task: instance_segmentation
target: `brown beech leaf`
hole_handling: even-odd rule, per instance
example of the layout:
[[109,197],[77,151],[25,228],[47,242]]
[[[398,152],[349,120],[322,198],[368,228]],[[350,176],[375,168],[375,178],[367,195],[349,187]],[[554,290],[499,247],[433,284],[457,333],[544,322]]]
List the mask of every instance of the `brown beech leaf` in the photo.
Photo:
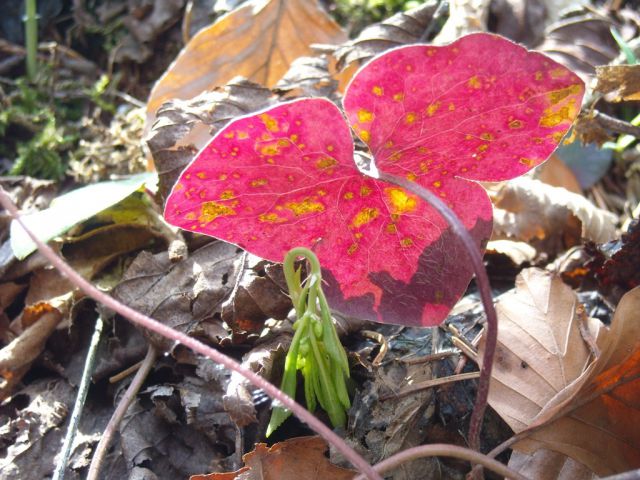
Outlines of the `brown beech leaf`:
[[346,41],[346,35],[340,28],[318,5],[317,0],[252,0],[220,18],[216,22],[197,33],[182,50],[175,61],[155,85],[148,100],[147,111],[152,118],[159,106],[171,99],[190,99],[208,89],[224,85],[237,75],[269,87],[274,86],[287,70],[294,59],[313,53],[310,44],[336,44]]
[[341,468],[330,463],[324,453],[329,449],[326,443],[321,437],[298,437],[277,443],[270,447],[263,443],[258,443],[253,451],[242,456],[246,466],[235,472],[217,473],[190,476],[190,480],[298,480],[302,479],[309,480],[351,480],[357,472],[352,470]]
[[584,238],[598,242],[607,242],[615,237],[616,216],[595,206],[584,197],[561,188],[551,186],[537,180],[526,178],[519,178],[508,182],[492,196],[496,207],[494,214],[494,228],[493,239],[509,239],[528,242],[539,251],[552,255],[579,243],[580,239]]
[[[557,277],[543,270],[532,268],[523,271],[516,280],[516,288],[501,296],[496,306],[500,326],[489,399],[489,403],[516,433],[526,428],[552,398],[582,374],[590,359],[590,349],[581,336],[581,319],[577,311],[578,303],[576,294]],[[597,332],[598,323],[593,321],[591,330],[593,336]],[[485,349],[481,342],[480,351]]]
[[237,78],[229,82],[226,86],[205,92],[189,100],[172,100],[163,105],[157,112],[157,119],[146,139],[159,177],[159,193],[163,199],[167,196],[183,169],[191,162],[198,151],[207,144],[213,135],[233,118],[267,107],[274,103],[275,99],[270,90],[245,79]]
[[584,465],[562,454],[544,449],[539,449],[531,455],[525,454],[517,451],[513,451],[508,463],[508,467],[518,472],[527,478],[539,480],[594,480],[598,478]]
[[610,328],[598,336],[597,344],[601,354],[585,371],[579,378],[550,400],[530,426],[532,433],[523,440],[514,445],[513,449],[530,454],[542,447],[564,454],[583,464],[600,477],[640,468],[640,404],[640,324],[637,313],[640,309],[640,286],[625,294],[618,305]]
[[438,1],[426,1],[421,5],[406,12],[401,12],[377,24],[372,25],[366,28],[354,39],[337,48],[333,54],[337,61],[337,67],[342,70],[355,62],[360,65],[379,53],[398,46],[415,43],[419,43],[423,35],[431,23],[434,14],[438,6]]
[[616,65],[614,66],[600,66],[596,68],[597,78],[597,83],[594,90],[607,95],[607,99],[614,102],[627,101],[636,101],[640,100],[640,65]]

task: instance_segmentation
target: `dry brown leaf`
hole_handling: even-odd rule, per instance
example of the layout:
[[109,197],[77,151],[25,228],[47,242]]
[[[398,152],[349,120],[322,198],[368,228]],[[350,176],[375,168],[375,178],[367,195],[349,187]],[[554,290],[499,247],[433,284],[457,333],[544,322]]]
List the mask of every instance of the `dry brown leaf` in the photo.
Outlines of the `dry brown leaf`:
[[434,39],[434,44],[448,44],[465,35],[474,32],[486,30],[491,0],[449,0],[449,17],[439,33]]
[[243,459],[246,466],[236,472],[218,473],[191,476],[190,480],[289,480],[314,479],[351,480],[357,472],[339,467],[330,463],[324,453],[329,449],[326,443],[321,437],[298,437],[277,443],[270,447],[263,443],[258,443],[253,451],[244,455]]
[[623,296],[617,307],[610,329],[598,336],[598,346],[602,353],[585,371],[578,379],[553,398],[549,402],[529,427],[532,431],[531,435],[514,445],[514,449],[530,454],[541,448],[549,449],[566,455],[583,464],[599,476],[609,475],[640,468],[640,367],[640,324],[637,313],[640,309],[640,286]]
[[[501,297],[496,306],[500,326],[489,399],[489,403],[516,433],[526,429],[550,400],[582,374],[590,359],[590,350],[581,337],[580,320],[577,310],[578,304],[576,294],[557,277],[543,270],[531,268],[523,271],[516,280],[516,288]],[[596,335],[598,322],[593,321],[591,327],[592,335]],[[485,350],[482,342],[480,351]]]
[[338,81],[332,77],[329,71],[328,59],[325,57],[301,57],[293,61],[290,68],[273,89],[283,94],[283,99],[288,99],[298,97],[327,97],[337,101],[336,94],[338,86]]
[[640,100],[640,65],[617,65],[613,66],[601,66],[596,68],[597,82],[595,90],[607,95],[607,99],[614,102],[627,101],[636,101]]
[[337,66],[341,71],[356,62],[362,64],[372,57],[386,50],[402,45],[415,43],[419,42],[431,23],[439,2],[430,0],[417,7],[406,12],[399,13],[377,24],[372,25],[366,28],[354,39],[337,48],[334,55],[337,60]]
[[514,265],[519,267],[526,263],[532,263],[536,257],[537,253],[535,249],[527,243],[523,242],[508,240],[493,240],[488,242],[486,249],[486,254],[495,254],[504,255],[512,261]]
[[182,170],[189,164],[196,154],[211,138],[217,131],[234,118],[272,105],[275,100],[270,90],[243,79],[234,79],[226,86],[205,92],[190,100],[176,100],[168,102],[157,111],[157,118],[147,139],[148,145],[159,176],[159,192],[162,198],[166,197]]
[[531,455],[529,455],[516,451],[512,452],[508,465],[511,469],[516,471],[527,478],[538,480],[595,480],[598,478],[586,467],[580,463],[566,456],[559,453],[544,449],[540,449]]
[[561,188],[551,186],[539,181],[528,178],[519,178],[505,183],[497,192],[492,194],[495,206],[493,239],[512,239],[531,243],[538,251],[553,255],[580,242],[581,237],[600,243],[612,240],[615,236],[616,216],[595,206],[585,198]]
[[190,99],[206,90],[224,85],[234,77],[241,76],[271,88],[284,74],[295,59],[312,53],[310,44],[338,44],[346,41],[347,37],[337,24],[319,7],[316,0],[252,0],[220,18],[214,23],[196,34],[183,49],[174,62],[153,88],[147,106],[148,117],[152,119],[161,104],[172,99]]
[[541,165],[536,170],[536,178],[541,181],[552,186],[565,188],[567,190],[574,193],[581,194],[582,190],[579,182],[572,170],[561,160],[559,156],[554,153],[550,156],[548,160]]

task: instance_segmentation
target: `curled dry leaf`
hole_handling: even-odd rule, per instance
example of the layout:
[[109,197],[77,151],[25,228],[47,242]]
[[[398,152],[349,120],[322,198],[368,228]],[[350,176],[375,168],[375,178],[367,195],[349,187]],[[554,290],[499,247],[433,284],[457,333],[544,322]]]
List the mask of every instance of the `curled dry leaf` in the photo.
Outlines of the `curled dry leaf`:
[[366,28],[354,39],[337,48],[334,54],[339,69],[344,69],[355,62],[359,65],[365,62],[374,56],[393,47],[425,41],[422,37],[425,32],[429,28],[438,5],[437,1],[430,0],[417,7],[406,12],[399,13],[377,24],[372,25]]
[[513,451],[508,464],[509,468],[513,469],[527,478],[539,480],[596,480],[598,477],[593,474],[586,466],[562,454],[550,450],[540,449],[530,455],[525,454],[517,451]]
[[190,480],[288,480],[313,479],[351,480],[357,472],[330,464],[324,453],[329,449],[326,443],[321,437],[298,437],[277,443],[270,447],[263,443],[258,443],[253,451],[242,456],[246,466],[235,472],[206,474],[190,476]]
[[224,85],[234,77],[239,75],[268,87],[274,86],[287,70],[294,59],[312,53],[310,44],[337,44],[346,40],[346,35],[334,21],[318,5],[316,0],[252,0],[220,18],[215,23],[197,33],[184,48],[170,67],[154,86],[147,104],[148,120],[150,125],[158,108],[167,100],[192,98],[204,91]]
[[[576,294],[557,277],[538,269],[526,269],[517,277],[515,289],[502,296],[496,306],[500,326],[489,399],[489,403],[516,433],[528,427],[550,399],[581,375],[590,360],[590,350],[581,337],[581,320],[577,311],[578,303]],[[594,323],[591,330],[596,334],[598,324]],[[480,351],[484,351],[484,343],[480,344]]]
[[192,161],[196,154],[220,128],[234,118],[271,105],[274,99],[270,90],[244,79],[238,78],[233,80],[225,86],[201,94],[190,100],[176,100],[166,103],[157,112],[158,117],[146,139],[159,177],[159,193],[164,200],[182,171]]
[[585,198],[561,188],[554,187],[529,178],[520,178],[507,182],[494,196],[495,209],[493,239],[506,238],[531,243],[538,251],[553,255],[569,247],[579,243],[581,237],[598,242],[605,242],[613,239],[615,235],[616,216],[595,206]]
[[439,44],[444,44],[452,42],[460,37],[473,32],[482,31],[486,31],[491,0],[449,0],[449,17],[442,29],[434,39],[434,43]]
[[[215,313],[220,311],[222,302],[230,293],[235,282],[233,263],[237,255],[237,248],[223,242],[212,242],[197,250],[188,258],[172,265],[166,252],[155,255],[145,251],[139,254],[125,273],[121,281],[113,290],[113,296],[123,303],[172,327],[184,332],[192,332],[197,329],[200,323],[212,320]],[[173,343],[156,335],[149,334],[150,340],[162,349],[169,350]],[[209,340],[217,343],[218,339],[214,338]]]
[[275,85],[274,90],[282,92],[284,99],[291,99],[297,97],[327,97],[337,101],[336,93],[338,86],[338,81],[333,78],[329,72],[328,58],[324,57],[301,57],[293,61],[290,68],[279,82]]
[[596,68],[597,78],[597,83],[594,90],[607,95],[607,99],[614,102],[627,101],[636,101],[640,100],[640,65],[616,65],[614,66],[601,66]]

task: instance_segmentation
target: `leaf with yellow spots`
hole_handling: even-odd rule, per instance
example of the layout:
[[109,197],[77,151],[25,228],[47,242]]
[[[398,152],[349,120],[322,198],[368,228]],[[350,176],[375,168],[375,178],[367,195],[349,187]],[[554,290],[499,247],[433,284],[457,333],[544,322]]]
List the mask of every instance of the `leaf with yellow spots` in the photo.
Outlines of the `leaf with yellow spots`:
[[349,127],[369,146],[377,169],[411,180],[436,193],[452,208],[480,247],[489,239],[492,227],[492,208],[486,192],[474,180],[494,181],[516,177],[545,160],[566,132],[580,107],[584,85],[573,73],[557,74],[563,67],[540,54],[530,52],[506,39],[490,34],[472,34],[444,47],[411,46],[398,48],[373,59],[356,74],[343,98],[348,124],[336,106],[326,99],[300,99],[232,121],[213,138],[181,175],[167,202],[165,215],[169,223],[235,243],[254,254],[273,261],[281,261],[291,248],[301,246],[313,249],[322,264],[331,307],[346,314],[377,321],[409,325],[436,325],[442,321],[466,288],[473,274],[457,237],[432,207],[404,189],[382,182],[359,171],[353,159],[354,146]]

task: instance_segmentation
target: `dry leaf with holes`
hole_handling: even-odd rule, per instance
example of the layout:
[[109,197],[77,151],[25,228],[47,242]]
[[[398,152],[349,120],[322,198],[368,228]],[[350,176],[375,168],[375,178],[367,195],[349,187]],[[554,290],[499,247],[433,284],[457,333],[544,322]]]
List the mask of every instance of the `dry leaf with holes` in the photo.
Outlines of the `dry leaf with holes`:
[[540,252],[553,255],[579,243],[580,239],[584,238],[601,243],[611,240],[615,237],[617,216],[598,208],[581,195],[528,178],[519,178],[508,182],[500,189],[491,195],[495,206],[493,239],[508,239],[528,242]]
[[628,101],[636,101],[640,100],[640,65],[616,65],[614,66],[601,66],[596,68],[597,78],[597,82],[595,90],[606,95],[608,100],[615,102]]
[[[528,427],[549,401],[582,374],[591,359],[591,351],[581,335],[581,318],[577,311],[578,303],[576,294],[560,278],[542,270],[531,268],[523,271],[516,280],[516,288],[500,297],[496,307],[500,326],[489,399],[489,403],[516,433]],[[597,335],[599,322],[593,321],[588,325],[583,323],[582,328],[588,328],[591,336]],[[480,351],[484,351],[484,344],[480,345]]]
[[268,87],[274,86],[297,57],[311,55],[311,44],[338,44],[346,41],[347,37],[337,24],[319,6],[317,0],[252,0],[220,18],[215,23],[197,33],[183,49],[177,58],[153,88],[147,105],[148,126],[161,104],[172,99],[190,99],[204,91],[226,84],[234,77],[241,76]]

